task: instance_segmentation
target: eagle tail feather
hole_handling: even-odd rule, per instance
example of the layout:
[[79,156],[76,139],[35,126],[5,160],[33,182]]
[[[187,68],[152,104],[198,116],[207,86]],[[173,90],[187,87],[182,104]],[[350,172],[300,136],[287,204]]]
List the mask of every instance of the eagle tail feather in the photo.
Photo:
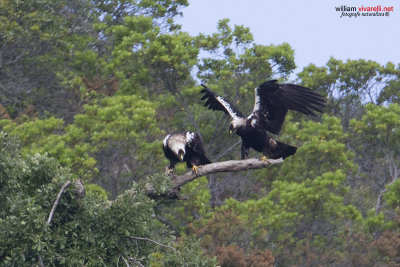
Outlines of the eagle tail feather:
[[297,147],[286,144],[282,142],[278,141],[274,140],[277,144],[276,148],[272,151],[269,151],[269,152],[266,156],[273,159],[277,159],[281,158],[285,159],[287,157],[295,154],[297,150]]
[[213,162],[204,155],[201,155],[200,158],[200,164],[203,165],[209,164]]

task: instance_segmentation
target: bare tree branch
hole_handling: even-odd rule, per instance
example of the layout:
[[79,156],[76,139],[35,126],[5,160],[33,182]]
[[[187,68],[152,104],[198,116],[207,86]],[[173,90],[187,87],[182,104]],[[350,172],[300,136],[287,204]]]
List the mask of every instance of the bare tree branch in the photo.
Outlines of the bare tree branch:
[[54,203],[50,213],[47,221],[47,225],[50,225],[52,219],[54,214],[54,212],[58,204],[61,197],[61,196],[66,188],[71,185],[71,181],[67,181],[61,188],[59,192],[55,202]]
[[173,182],[173,190],[177,189],[183,185],[196,179],[197,178],[208,174],[220,172],[236,172],[248,170],[253,169],[258,169],[267,167],[269,165],[281,163],[284,162],[282,158],[274,160],[275,159],[270,159],[266,161],[263,161],[259,159],[252,158],[245,160],[233,160],[213,163],[198,167],[198,173],[196,174],[190,171],[180,176],[173,177],[172,184]]
[[389,175],[391,176],[392,180],[389,184],[385,185],[385,188],[381,190],[377,200],[377,203],[375,209],[375,215],[378,215],[379,211],[379,210],[382,206],[382,203],[381,205],[383,195],[387,192],[388,188],[395,182],[399,179],[399,173],[398,162],[395,161],[393,155],[393,153],[386,153],[386,155],[385,157],[388,163]]
[[44,267],[44,265],[41,255],[37,256],[39,257],[39,263],[41,267]]
[[393,179],[390,183],[385,186],[385,188],[380,191],[375,209],[375,215],[378,215],[379,211],[379,209],[383,206],[381,205],[383,194],[387,192],[388,188],[398,179]]

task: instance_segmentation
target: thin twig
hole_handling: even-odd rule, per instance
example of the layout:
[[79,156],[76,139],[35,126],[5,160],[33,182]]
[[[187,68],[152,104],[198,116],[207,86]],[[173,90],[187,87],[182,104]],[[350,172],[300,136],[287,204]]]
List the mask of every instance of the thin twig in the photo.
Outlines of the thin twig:
[[140,261],[135,258],[134,259],[134,264],[135,262],[138,266],[139,264],[139,267],[146,267],[140,263]]
[[117,265],[117,267],[119,267],[119,259],[122,258],[126,265],[127,267],[131,266],[129,264],[124,257],[120,254],[118,258]]
[[133,236],[129,237],[135,240],[140,240],[152,242],[160,246],[172,249],[175,252],[173,253],[177,253],[175,249],[176,248],[170,247],[172,246],[162,244],[149,238],[135,237],[131,237]]
[[52,219],[56,208],[58,204],[61,197],[61,196],[66,188],[71,185],[71,181],[67,181],[61,188],[59,192],[55,202],[54,203],[50,213],[47,221],[47,225],[50,225]]

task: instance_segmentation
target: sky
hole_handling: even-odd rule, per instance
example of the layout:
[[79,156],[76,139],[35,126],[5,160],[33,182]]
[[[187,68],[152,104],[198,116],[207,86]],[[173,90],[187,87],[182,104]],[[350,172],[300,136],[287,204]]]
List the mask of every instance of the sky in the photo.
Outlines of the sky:
[[[232,25],[242,25],[249,27],[257,44],[268,45],[277,45],[287,41],[295,51],[295,62],[298,67],[295,72],[299,72],[310,63],[320,66],[326,65],[330,57],[343,60],[352,59],[361,59],[372,60],[384,65],[390,61],[398,65],[400,61],[400,0],[284,0],[280,1],[260,0],[189,0],[190,6],[182,9],[183,15],[177,22],[182,25],[182,30],[194,35],[201,33],[209,34],[216,32],[217,23],[220,19],[229,18]],[[335,8],[341,6],[354,7],[358,8],[363,7],[393,7],[393,11],[388,12],[389,16],[352,17],[346,16],[341,17],[342,11],[338,12]]]

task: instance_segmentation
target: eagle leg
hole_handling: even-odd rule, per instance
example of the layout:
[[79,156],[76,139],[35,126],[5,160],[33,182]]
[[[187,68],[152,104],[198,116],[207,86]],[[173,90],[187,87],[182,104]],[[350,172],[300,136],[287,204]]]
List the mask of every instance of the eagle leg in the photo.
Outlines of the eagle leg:
[[177,163],[170,160],[170,162],[168,166],[166,167],[165,174],[168,176],[173,176],[174,174],[174,169],[176,164]]
[[263,155],[260,160],[262,161],[266,161],[269,159],[264,155]]
[[173,176],[174,174],[174,168],[170,168],[168,165],[165,171],[165,174],[168,176]]
[[197,166],[193,164],[192,168],[193,174],[194,172],[197,176],[198,172],[198,166]]
[[242,160],[246,159],[246,158],[249,154],[249,148],[244,145],[242,141],[241,150],[241,158]]

